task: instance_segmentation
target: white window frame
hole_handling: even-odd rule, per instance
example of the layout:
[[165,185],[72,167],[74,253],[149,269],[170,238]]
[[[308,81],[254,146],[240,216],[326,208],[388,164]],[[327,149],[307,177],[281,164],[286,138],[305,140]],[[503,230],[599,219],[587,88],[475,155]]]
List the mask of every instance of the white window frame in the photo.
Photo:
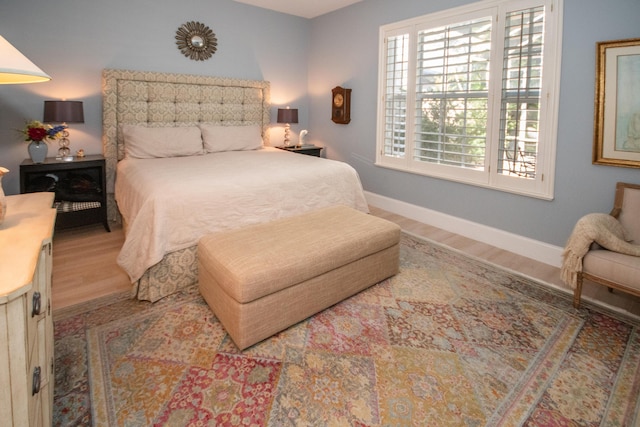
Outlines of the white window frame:
[[[485,0],[479,2],[382,26],[379,32],[379,60],[376,165],[382,167],[450,180],[548,200],[553,199],[557,134],[557,123],[560,87],[560,76],[562,33],[562,0]],[[414,160],[414,116],[413,111],[416,81],[416,43],[418,30],[457,23],[484,16],[493,16],[493,23],[490,66],[489,101],[485,166],[483,171]],[[535,178],[517,177],[499,173],[497,169],[500,125],[502,62],[504,39],[504,19],[507,13],[539,6],[545,6],[545,20],[542,87],[540,103],[539,135]],[[409,33],[409,53],[405,151],[403,157],[384,155],[385,146],[386,38]]]

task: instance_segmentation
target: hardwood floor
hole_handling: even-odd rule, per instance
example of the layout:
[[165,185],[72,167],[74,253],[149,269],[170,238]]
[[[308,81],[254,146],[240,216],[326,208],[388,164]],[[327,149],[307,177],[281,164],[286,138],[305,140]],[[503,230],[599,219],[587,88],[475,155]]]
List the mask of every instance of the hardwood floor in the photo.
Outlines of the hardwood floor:
[[124,240],[124,233],[121,226],[111,225],[111,233],[106,232],[102,224],[97,224],[65,230],[56,230],[53,241],[53,261],[52,304],[54,311],[101,298],[131,291],[131,286],[128,276],[116,263],[116,259]]
[[[101,224],[56,232],[54,237],[52,303],[54,311],[112,296],[122,296],[131,292],[131,287],[127,275],[116,263],[117,255],[124,241],[124,233],[121,226],[112,225],[110,234],[105,231]],[[407,232],[433,240],[487,261],[504,267],[541,281],[555,288],[571,293],[570,289],[560,280],[559,269],[438,228],[433,227],[371,206],[371,213],[399,224]],[[585,281],[583,289],[583,298],[635,316],[640,317],[640,298],[619,292],[611,293],[604,287]]]

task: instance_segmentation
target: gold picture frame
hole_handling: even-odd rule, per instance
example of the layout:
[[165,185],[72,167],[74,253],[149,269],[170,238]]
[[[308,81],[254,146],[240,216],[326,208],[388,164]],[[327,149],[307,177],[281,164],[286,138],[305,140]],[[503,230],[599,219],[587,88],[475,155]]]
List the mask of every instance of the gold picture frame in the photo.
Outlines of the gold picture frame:
[[596,43],[596,77],[594,131],[593,164],[636,168],[640,168],[640,38],[600,42]]

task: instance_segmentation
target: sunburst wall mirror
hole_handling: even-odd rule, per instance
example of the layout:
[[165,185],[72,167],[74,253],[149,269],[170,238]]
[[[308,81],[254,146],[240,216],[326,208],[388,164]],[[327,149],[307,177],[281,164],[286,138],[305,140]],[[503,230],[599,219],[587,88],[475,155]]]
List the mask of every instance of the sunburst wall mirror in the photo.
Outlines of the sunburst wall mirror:
[[179,50],[187,57],[193,60],[203,61],[208,59],[217,51],[217,39],[214,32],[207,26],[199,22],[190,21],[178,28],[175,38]]

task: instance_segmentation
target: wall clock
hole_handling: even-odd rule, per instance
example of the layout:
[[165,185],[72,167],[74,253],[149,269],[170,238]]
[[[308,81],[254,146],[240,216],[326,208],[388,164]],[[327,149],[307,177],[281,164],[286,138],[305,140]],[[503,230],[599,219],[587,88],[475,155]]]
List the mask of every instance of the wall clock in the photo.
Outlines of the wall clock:
[[337,86],[332,91],[332,107],[331,118],[333,122],[340,124],[348,124],[350,121],[350,113],[351,93],[352,89],[347,89]]

